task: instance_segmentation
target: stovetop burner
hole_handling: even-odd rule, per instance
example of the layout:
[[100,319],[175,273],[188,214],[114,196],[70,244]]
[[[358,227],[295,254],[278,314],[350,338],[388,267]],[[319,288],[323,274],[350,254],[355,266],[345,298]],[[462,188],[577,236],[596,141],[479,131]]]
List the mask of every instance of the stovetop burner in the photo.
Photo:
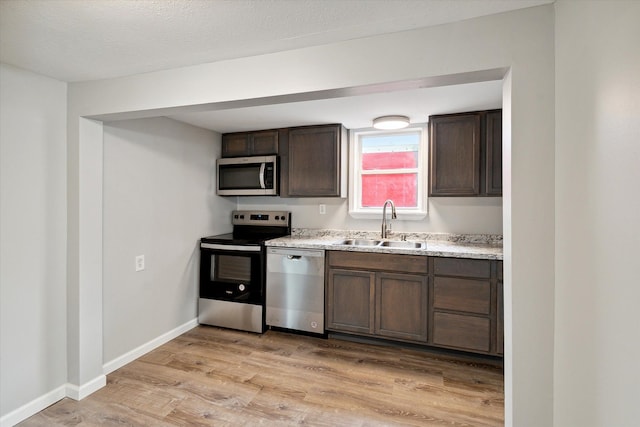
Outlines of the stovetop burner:
[[232,233],[223,234],[214,236],[205,237],[201,239],[201,242],[206,243],[224,244],[243,245],[259,245],[270,239],[281,237],[283,236],[282,234],[269,236],[270,235],[264,235],[253,237],[237,237]]
[[268,240],[289,235],[291,234],[291,213],[286,211],[233,211],[232,216],[233,232],[219,235],[205,237],[201,239],[201,243],[207,243],[237,245],[260,245]]

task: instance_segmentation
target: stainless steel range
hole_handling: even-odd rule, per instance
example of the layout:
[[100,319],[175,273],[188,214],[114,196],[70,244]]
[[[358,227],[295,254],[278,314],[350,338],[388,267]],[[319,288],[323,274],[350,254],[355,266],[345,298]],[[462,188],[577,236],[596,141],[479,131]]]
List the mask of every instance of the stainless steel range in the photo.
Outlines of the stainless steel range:
[[199,293],[199,323],[261,333],[265,331],[265,296],[266,252],[264,242],[271,239],[291,234],[291,213],[286,211],[232,211],[233,233],[201,238],[200,288]]

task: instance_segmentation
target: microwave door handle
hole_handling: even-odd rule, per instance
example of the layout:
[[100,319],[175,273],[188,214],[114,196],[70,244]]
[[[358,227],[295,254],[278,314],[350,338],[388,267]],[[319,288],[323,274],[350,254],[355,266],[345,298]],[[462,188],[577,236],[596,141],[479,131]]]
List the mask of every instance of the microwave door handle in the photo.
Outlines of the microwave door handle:
[[262,162],[260,168],[259,176],[260,186],[263,190],[264,189],[266,188],[265,181],[265,171],[266,163],[264,162]]

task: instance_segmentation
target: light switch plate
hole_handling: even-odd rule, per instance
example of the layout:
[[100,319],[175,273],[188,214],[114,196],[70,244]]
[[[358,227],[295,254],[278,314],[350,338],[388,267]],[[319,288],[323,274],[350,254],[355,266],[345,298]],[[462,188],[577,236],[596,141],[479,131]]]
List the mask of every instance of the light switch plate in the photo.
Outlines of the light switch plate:
[[144,255],[139,255],[135,257],[135,272],[142,271],[145,269],[145,259]]

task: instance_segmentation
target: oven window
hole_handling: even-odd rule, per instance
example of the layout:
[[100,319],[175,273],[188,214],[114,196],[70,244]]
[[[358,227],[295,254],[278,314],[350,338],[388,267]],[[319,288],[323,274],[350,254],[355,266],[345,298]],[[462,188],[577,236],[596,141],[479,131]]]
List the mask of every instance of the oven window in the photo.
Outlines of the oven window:
[[212,262],[211,281],[220,281],[244,283],[250,282],[251,278],[251,257],[247,256],[219,255],[214,255],[213,258],[216,259]]

